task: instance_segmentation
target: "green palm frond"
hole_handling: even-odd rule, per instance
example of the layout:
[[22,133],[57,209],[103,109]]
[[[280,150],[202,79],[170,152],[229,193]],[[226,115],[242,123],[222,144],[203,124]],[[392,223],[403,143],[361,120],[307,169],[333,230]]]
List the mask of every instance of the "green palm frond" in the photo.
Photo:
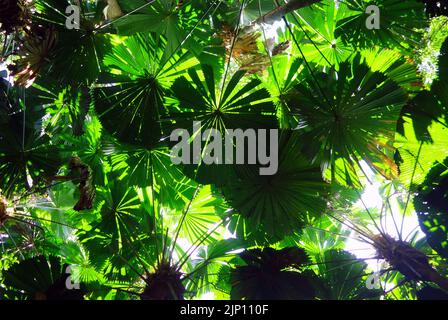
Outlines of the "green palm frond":
[[21,110],[14,112],[10,109],[9,115],[2,119],[3,123],[0,129],[0,187],[7,196],[11,196],[14,193],[21,190],[30,190],[32,186],[37,189],[42,188],[56,173],[60,167],[68,158],[68,154],[63,145],[52,142],[50,134],[44,130],[41,120],[42,110],[25,109],[23,105]]
[[[181,128],[189,131],[192,137],[199,133],[192,131],[194,121],[201,122],[200,132],[204,132],[209,129],[218,130],[223,137],[228,129],[240,129],[277,128],[274,106],[267,90],[260,86],[261,81],[255,78],[244,79],[245,71],[239,71],[235,72],[228,82],[222,85],[216,82],[217,73],[211,66],[203,65],[201,75],[194,68],[188,71],[189,79],[183,77],[177,78],[171,89],[177,100],[175,104],[170,108],[169,115],[170,122],[166,122],[171,130]],[[212,164],[210,165],[186,165],[185,173],[199,182],[206,184],[212,183],[221,184],[230,177],[218,173],[222,170],[231,171],[233,165],[221,164]],[[205,147],[212,139],[208,138],[205,142]]]
[[323,1],[321,8],[311,7],[304,8],[297,13],[297,18],[289,19],[292,23],[296,24],[295,30],[297,35],[305,33],[306,37],[301,41],[305,44],[302,45],[303,53],[308,60],[323,66],[330,67],[334,66],[337,68],[340,63],[346,60],[353,54],[354,50],[350,45],[343,41],[341,37],[336,32],[337,24],[353,14],[348,8],[345,2],[336,2],[331,0]]
[[111,169],[125,179],[128,184],[151,191],[159,204],[167,209],[180,210],[185,206],[194,195],[197,184],[183,173],[180,167],[173,165],[170,154],[170,150],[166,147],[161,147],[151,150],[129,146],[117,146],[114,151],[110,156]]
[[[93,222],[90,230],[79,231],[78,236],[84,246],[88,249],[92,256],[92,264],[103,271],[105,275],[113,279],[126,279],[126,276],[139,277],[133,271],[132,266],[138,262],[139,253],[142,247],[147,246],[148,249],[151,245],[151,234],[154,227],[150,214],[143,206],[135,189],[127,189],[123,183],[113,184],[109,183],[107,188],[102,188],[98,190],[97,199],[99,210],[97,217],[97,221]],[[132,250],[128,249],[132,244]]]
[[[436,16],[447,10],[442,0],[79,0],[0,0],[0,138],[0,300],[72,299],[77,300],[194,300],[199,299],[386,300],[445,299],[448,286],[448,203],[448,17]],[[367,8],[379,9],[379,16],[373,17]],[[75,26],[77,10],[78,5],[80,24]],[[80,290],[69,288],[80,281]],[[379,29],[370,22],[379,21]]]
[[184,69],[192,66],[195,62],[186,51],[170,57],[164,57],[164,49],[167,43],[163,38],[147,34],[139,34],[128,38],[114,47],[113,52],[105,57],[104,63],[108,69],[107,73],[102,74],[93,91],[95,103],[95,109],[104,128],[122,142],[145,147],[150,149],[157,145],[163,136],[161,125],[161,120],[166,113],[164,105],[164,100],[169,83],[182,74]]
[[325,199],[329,191],[329,187],[324,181],[319,167],[314,165],[299,152],[305,140],[290,132],[284,132],[279,138],[279,159],[277,172],[273,175],[259,175],[258,166],[242,166],[235,169],[236,177],[234,181],[221,187],[225,198],[238,215],[233,216],[229,227],[232,232],[236,231],[239,237],[249,238],[254,237],[260,241],[265,238],[269,241],[282,239],[285,235],[289,235],[299,231],[308,222],[321,215],[326,209],[326,203]]
[[212,291],[219,281],[220,271],[223,267],[228,267],[231,259],[237,254],[235,252],[245,247],[246,243],[238,239],[229,239],[212,242],[209,246],[201,248],[198,253],[197,258],[192,260],[188,275],[186,279],[188,281],[186,285],[187,290],[193,292],[196,296]]
[[66,287],[66,282],[69,276],[66,272],[67,265],[63,265],[58,257],[51,256],[47,258],[43,256],[38,256],[31,259],[25,260],[18,264],[13,266],[4,273],[4,284],[7,288],[6,292],[1,294],[5,298],[23,300],[82,300],[85,290],[71,290]]
[[[66,26],[67,17],[65,12],[67,7],[73,3],[66,0],[37,0],[35,4],[36,11],[33,17],[36,21],[46,27],[55,28],[57,36],[56,44],[55,48],[51,51],[51,57],[44,57],[48,63],[46,66],[46,73],[59,82],[72,85],[76,83],[91,84],[96,80],[101,70],[101,62],[105,54],[109,53],[111,48],[110,37],[97,31],[97,25],[101,22],[100,15],[102,7],[99,5],[89,9],[86,3],[81,2],[82,4],[79,30],[69,30]],[[87,15],[88,10],[93,13],[93,18]],[[58,70],[64,70],[64,72],[58,72]]]
[[[336,35],[341,37],[344,42],[348,45],[364,48],[371,47],[377,45],[387,48],[396,48],[404,52],[412,52],[413,46],[417,44],[422,31],[420,30],[426,27],[427,21],[423,9],[423,4],[415,0],[404,1],[388,0],[349,0],[344,2],[355,14],[338,21]],[[367,13],[367,8],[372,5],[376,6],[379,10],[380,16],[376,17],[379,21],[380,25],[379,29],[367,29],[366,22],[372,14]]]
[[307,271],[300,271],[300,267],[308,262],[309,258],[304,251],[296,247],[275,250],[270,248],[246,250],[239,255],[244,260],[245,265],[237,266],[231,270],[231,298],[235,300],[243,299],[248,300],[309,300],[314,299],[315,295],[314,282],[317,281],[313,272]]
[[372,169],[388,178],[396,177],[398,173],[396,165],[392,159],[394,150],[392,144],[400,111],[407,99],[406,92],[380,72],[373,72],[364,64],[360,64],[359,57],[354,60],[352,65],[348,63],[341,64],[339,71],[331,70],[329,74],[323,73],[316,74],[298,85],[290,95],[288,103],[293,113],[299,117],[300,121],[299,125],[306,140],[315,140],[320,142],[304,146],[303,151],[315,162],[320,163],[324,171],[330,169],[330,180],[337,181],[359,187],[359,162],[362,158]]
[[323,284],[320,298],[327,300],[354,300],[379,299],[383,292],[381,289],[368,289],[366,285],[366,278],[374,273],[368,271],[367,264],[361,260],[357,260],[353,254],[343,251],[330,250],[325,252],[322,256],[316,257],[317,272],[322,280]]
[[[193,200],[188,206],[188,210],[184,216],[179,214],[179,212],[168,212],[167,216],[166,223],[174,225],[183,217],[182,225],[179,233],[179,237],[184,238],[193,243],[195,240],[200,238],[219,223],[221,222],[221,218],[228,209],[223,199],[213,192],[210,186],[203,186],[205,187],[199,188]],[[225,230],[223,227],[210,234],[204,242],[206,244],[214,242],[218,239],[222,238],[222,234]]]
[[414,203],[419,219],[421,228],[426,234],[428,243],[442,256],[448,258],[448,239],[447,235],[448,223],[448,203],[447,199],[448,189],[448,158],[443,162],[435,164],[426,177],[424,182],[419,186],[417,195],[414,199]]

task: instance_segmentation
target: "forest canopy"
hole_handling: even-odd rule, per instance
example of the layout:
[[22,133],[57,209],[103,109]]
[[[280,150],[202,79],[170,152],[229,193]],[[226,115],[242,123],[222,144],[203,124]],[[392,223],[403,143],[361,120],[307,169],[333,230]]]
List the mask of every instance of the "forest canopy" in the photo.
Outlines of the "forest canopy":
[[448,2],[440,0],[19,0],[0,0],[0,300],[188,300],[192,299],[251,300],[448,300]]

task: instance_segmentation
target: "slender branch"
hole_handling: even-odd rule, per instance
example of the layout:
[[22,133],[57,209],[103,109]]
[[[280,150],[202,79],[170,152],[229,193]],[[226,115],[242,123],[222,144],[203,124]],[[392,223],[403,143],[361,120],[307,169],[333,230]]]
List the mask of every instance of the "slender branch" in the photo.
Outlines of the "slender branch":
[[321,2],[321,0],[291,0],[283,5],[278,7],[255,20],[254,24],[260,24],[262,23],[267,24],[271,24],[278,20],[279,20],[287,14],[298,9],[309,6],[316,3]]

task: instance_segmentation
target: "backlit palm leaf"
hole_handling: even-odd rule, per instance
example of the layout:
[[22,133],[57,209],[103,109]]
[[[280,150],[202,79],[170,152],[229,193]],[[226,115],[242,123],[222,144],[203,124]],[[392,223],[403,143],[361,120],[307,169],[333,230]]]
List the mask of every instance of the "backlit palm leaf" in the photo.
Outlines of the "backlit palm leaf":
[[181,74],[183,69],[192,65],[194,60],[188,60],[188,54],[184,52],[171,58],[162,57],[164,52],[162,48],[166,47],[166,40],[160,37],[144,34],[140,34],[129,38],[117,44],[112,54],[105,56],[104,63],[108,68],[108,73],[103,74],[93,91],[95,102],[95,109],[104,127],[108,131],[120,141],[148,148],[152,148],[159,142],[163,135],[160,121],[166,111],[164,107],[164,100],[168,83]]
[[[413,44],[417,44],[421,31],[417,30],[425,27],[426,21],[423,10],[423,4],[415,0],[404,1],[390,0],[349,0],[344,2],[355,14],[338,22],[338,26],[337,35],[340,35],[346,44],[366,48],[376,45],[388,48],[398,48],[406,52],[410,52],[413,48]],[[379,19],[380,23],[379,29],[367,29],[366,22],[371,14],[366,12],[368,7],[375,4],[379,9],[380,15]]]
[[[277,127],[277,121],[273,104],[266,89],[260,87],[261,81],[255,78],[244,79],[245,71],[237,71],[224,86],[216,82],[216,72],[209,65],[202,65],[202,75],[194,69],[188,70],[189,80],[185,77],[178,78],[174,83],[171,89],[177,100],[176,104],[171,107],[169,113],[170,120],[167,124],[171,130],[178,128],[188,130],[191,137],[198,132],[192,133],[193,121],[201,121],[201,132],[210,129],[216,129],[224,136],[227,129],[244,129],[273,128]],[[186,166],[186,174],[197,179],[200,183],[222,183],[230,177],[220,174],[220,170],[231,170],[231,165],[219,164],[206,165],[199,166],[195,165]],[[205,143],[206,144],[212,139],[208,138]]]
[[358,58],[353,61],[353,65],[346,63],[340,64],[340,71],[331,70],[329,74],[319,73],[296,86],[296,91],[291,93],[288,103],[293,113],[298,116],[305,140],[312,140],[320,142],[304,145],[303,151],[314,161],[320,163],[324,170],[331,168],[331,180],[339,180],[351,185],[359,185],[358,173],[359,168],[357,163],[362,159],[375,171],[389,178],[393,178],[398,174],[396,166],[392,159],[394,134],[401,108],[406,101],[406,93],[395,83],[379,72],[373,72],[364,64],[360,64]]

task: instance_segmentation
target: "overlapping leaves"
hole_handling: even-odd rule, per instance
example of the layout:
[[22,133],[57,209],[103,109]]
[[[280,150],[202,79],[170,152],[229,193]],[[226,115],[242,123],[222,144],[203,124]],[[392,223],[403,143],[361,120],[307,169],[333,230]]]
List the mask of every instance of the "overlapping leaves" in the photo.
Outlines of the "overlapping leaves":
[[359,186],[359,162],[362,158],[374,171],[381,173],[384,177],[392,178],[397,175],[397,168],[393,160],[393,147],[391,143],[394,138],[396,125],[402,106],[406,103],[407,95],[398,85],[379,72],[373,72],[356,58],[352,63],[341,63],[339,71],[332,70],[328,73],[315,73],[309,78],[296,86],[296,91],[291,93],[288,103],[293,113],[297,115],[301,121],[299,125],[307,140],[320,141],[317,143],[304,145],[304,152],[314,161],[320,163],[323,169],[330,169],[331,180],[344,182],[350,185]]
[[448,158],[441,163],[436,163],[427,175],[425,180],[419,187],[417,196],[414,199],[414,203],[419,219],[421,228],[426,234],[428,243],[443,257],[448,258],[448,238],[447,234],[448,226]]
[[246,250],[239,255],[246,263],[231,270],[231,285],[232,283],[231,296],[232,299],[261,300],[308,300],[315,298],[315,290],[313,286],[314,274],[309,271],[300,271],[300,267],[308,262],[309,258],[304,251],[296,247],[291,247],[278,250],[270,248]]
[[[341,36],[346,44],[363,48],[367,48],[376,45],[388,48],[397,48],[406,52],[412,50],[412,44],[417,44],[421,31],[419,30],[425,27],[426,20],[424,15],[423,4],[415,0],[404,1],[388,0],[349,0],[344,2],[354,14],[345,18],[338,22],[338,29],[336,34]],[[378,20],[380,25],[380,28],[367,28],[367,21],[373,18]],[[369,6],[376,6],[379,12],[379,16],[375,16],[368,10]]]
[[162,48],[166,47],[166,40],[161,37],[145,34],[139,34],[128,38],[114,47],[112,54],[106,56],[103,63],[109,68],[107,73],[103,73],[93,91],[95,102],[95,109],[105,129],[122,142],[145,147],[151,149],[159,142],[163,135],[160,120],[165,113],[164,100],[169,81],[181,74],[183,69],[189,66],[193,63],[185,52],[166,57]]
[[[225,136],[226,130],[233,129],[241,129],[276,128],[277,124],[274,107],[267,90],[260,87],[261,81],[255,78],[244,79],[245,71],[239,71],[235,72],[226,84],[221,84],[216,81],[218,73],[211,66],[203,65],[201,75],[194,68],[188,71],[189,79],[183,77],[177,78],[171,89],[178,102],[169,110],[170,122],[166,124],[173,129],[184,129],[189,131],[191,138],[200,132],[204,133],[208,129],[214,129],[221,133],[221,137]],[[203,183],[215,183],[220,184],[230,176],[223,174],[222,170],[228,172],[232,167],[223,163],[204,166],[191,165],[186,167],[185,173]],[[193,125],[195,121],[202,123],[198,131],[193,132]],[[206,137],[204,148],[212,139]]]
[[255,165],[241,166],[235,169],[236,175],[233,181],[222,187],[223,193],[229,203],[239,215],[234,217],[229,226],[231,230],[244,237],[254,237],[259,240],[264,239],[268,240],[280,239],[286,235],[299,231],[304,225],[323,213],[326,209],[326,203],[325,198],[329,191],[328,186],[323,180],[319,166],[314,165],[299,151],[306,140],[290,132],[284,132],[279,139],[278,171],[272,175],[259,175],[259,167]]

